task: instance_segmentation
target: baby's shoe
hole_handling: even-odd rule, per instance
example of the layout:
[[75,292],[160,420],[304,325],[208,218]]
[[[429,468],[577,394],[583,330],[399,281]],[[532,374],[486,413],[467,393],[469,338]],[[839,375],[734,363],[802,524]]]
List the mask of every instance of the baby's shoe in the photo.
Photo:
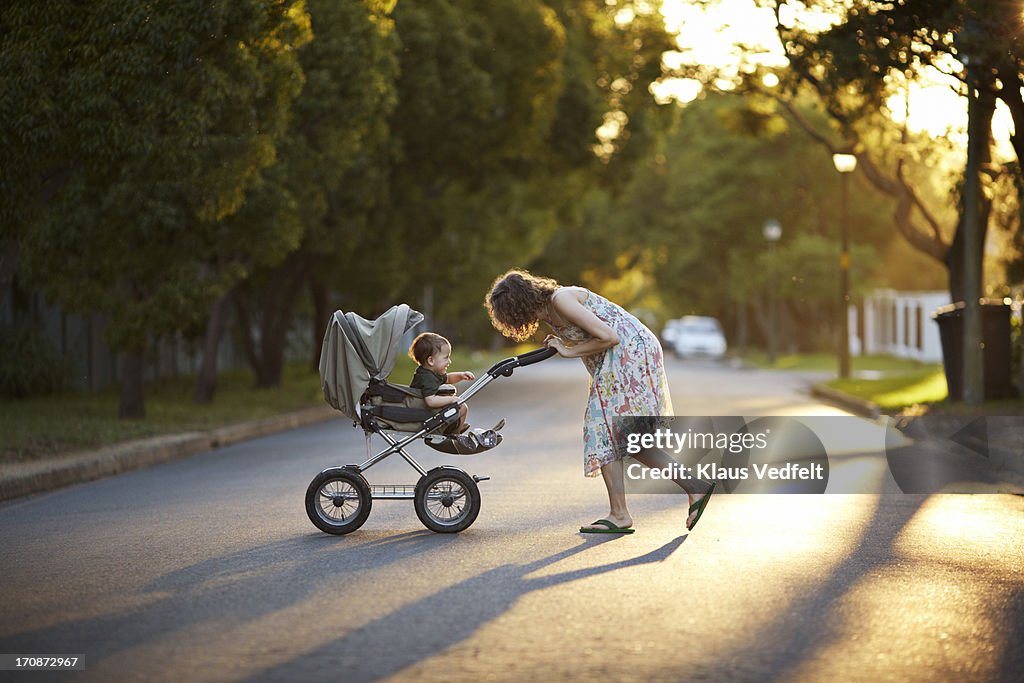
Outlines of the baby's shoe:
[[477,429],[472,431],[472,436],[479,445],[480,450],[488,450],[495,447],[500,444],[502,440],[502,436],[494,429],[486,430],[481,430]]

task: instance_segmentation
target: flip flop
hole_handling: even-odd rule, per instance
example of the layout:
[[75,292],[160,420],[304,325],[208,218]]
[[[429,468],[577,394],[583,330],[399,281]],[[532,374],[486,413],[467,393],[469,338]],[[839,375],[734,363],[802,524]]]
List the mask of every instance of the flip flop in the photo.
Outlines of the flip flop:
[[605,534],[609,533],[628,534],[634,533],[635,529],[628,527],[620,527],[609,520],[605,519],[601,519],[591,523],[594,525],[601,525],[607,527],[606,529],[598,529],[582,527],[579,529],[580,533],[596,533]]
[[692,530],[696,525],[702,515],[707,503],[714,491],[716,483],[712,482],[711,486],[701,500],[691,505],[688,511],[688,516],[697,510],[697,515],[688,530]]

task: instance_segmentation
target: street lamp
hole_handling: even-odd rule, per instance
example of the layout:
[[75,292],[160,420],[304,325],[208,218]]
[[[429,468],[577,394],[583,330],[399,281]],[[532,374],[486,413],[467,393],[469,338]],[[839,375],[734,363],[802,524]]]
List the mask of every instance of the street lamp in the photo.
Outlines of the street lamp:
[[850,297],[849,292],[849,269],[850,263],[848,237],[848,177],[856,168],[857,158],[854,154],[846,153],[837,153],[832,155],[833,162],[842,179],[841,218],[840,228],[841,238],[841,245],[839,262],[840,278],[840,305],[839,309],[840,325],[838,348],[839,376],[842,380],[850,377],[849,329],[848,310]]
[[770,298],[769,361],[773,367],[776,361],[777,341],[777,297],[777,278],[776,245],[782,234],[781,224],[777,220],[771,219],[764,223],[763,230],[763,236],[770,243],[771,251],[770,285],[771,291]]

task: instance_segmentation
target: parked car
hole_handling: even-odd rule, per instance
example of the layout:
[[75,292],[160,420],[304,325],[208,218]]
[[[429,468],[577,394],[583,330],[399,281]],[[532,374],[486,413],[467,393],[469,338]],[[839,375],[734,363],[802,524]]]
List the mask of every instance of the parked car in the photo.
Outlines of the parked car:
[[712,317],[696,316],[685,316],[668,322],[663,333],[663,337],[669,346],[681,357],[691,357],[702,356],[716,358],[722,358],[725,354],[728,346],[721,325],[718,320]]
[[682,323],[682,319],[672,319],[667,321],[662,331],[661,336],[664,348],[674,350],[674,346],[678,331]]

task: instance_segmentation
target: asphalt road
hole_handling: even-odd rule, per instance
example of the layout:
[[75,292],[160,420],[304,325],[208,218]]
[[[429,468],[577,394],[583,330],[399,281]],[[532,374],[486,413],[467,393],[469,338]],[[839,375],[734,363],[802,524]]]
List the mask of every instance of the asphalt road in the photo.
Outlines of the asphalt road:
[[[587,389],[585,372],[578,362],[555,359],[495,382],[472,401],[471,419],[480,426],[506,416],[505,443],[483,456],[447,459],[419,445],[413,452],[427,468],[446,461],[492,479],[481,484],[483,507],[476,524],[459,535],[438,535],[422,528],[409,501],[376,501],[367,524],[347,537],[323,535],[306,519],[302,498],[309,480],[323,467],[365,460],[363,433],[340,420],[241,444],[203,455],[0,506],[0,654],[79,654],[85,671],[39,674],[0,672],[0,680],[189,681],[694,680],[905,680],[1020,681],[1024,656],[1024,498],[1010,495],[719,495],[693,533],[684,531],[685,498],[677,495],[635,495],[630,502],[638,532],[624,537],[581,536],[576,528],[607,513],[603,485],[582,475],[580,424]],[[676,414],[715,415],[837,414],[804,394],[807,378],[737,369],[712,362],[669,363]],[[372,483],[414,483],[417,474],[396,455],[366,473]]]

